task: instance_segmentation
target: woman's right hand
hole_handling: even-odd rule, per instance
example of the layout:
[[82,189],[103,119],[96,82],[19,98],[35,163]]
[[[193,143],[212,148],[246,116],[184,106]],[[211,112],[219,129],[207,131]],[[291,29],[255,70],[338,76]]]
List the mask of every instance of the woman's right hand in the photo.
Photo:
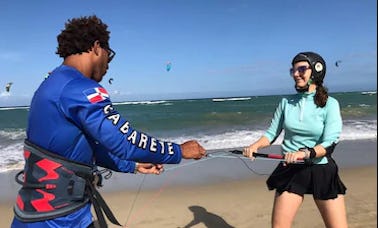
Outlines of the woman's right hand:
[[243,156],[250,158],[253,160],[256,158],[252,154],[257,152],[257,146],[256,148],[255,144],[251,144],[250,146],[244,148],[243,151]]

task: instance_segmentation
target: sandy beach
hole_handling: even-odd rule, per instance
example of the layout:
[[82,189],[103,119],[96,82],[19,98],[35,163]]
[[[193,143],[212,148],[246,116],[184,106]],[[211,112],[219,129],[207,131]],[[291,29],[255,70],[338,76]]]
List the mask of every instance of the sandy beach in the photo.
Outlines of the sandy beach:
[[[270,219],[274,192],[267,190],[265,183],[267,176],[253,175],[239,175],[243,172],[248,173],[239,160],[239,164],[231,165],[222,160],[211,165],[207,162],[199,163],[194,166],[183,167],[180,171],[167,173],[155,177],[136,175],[139,179],[134,180],[135,188],[124,189],[114,188],[115,183],[128,180],[130,176],[124,175],[122,179],[115,175],[115,180],[109,184],[114,187],[101,190],[106,201],[122,224],[132,228],[172,228],[187,227],[227,228],[236,227],[240,228],[263,227],[270,227]],[[376,140],[343,142],[338,153],[334,156],[339,165],[341,178],[347,187],[346,203],[349,227],[359,227],[364,228],[377,226],[377,191]],[[313,201],[311,196],[306,196],[304,202],[297,215],[293,227],[324,227],[321,217]],[[1,201],[0,212],[3,218],[0,222],[0,227],[9,227],[13,216],[12,208],[14,203],[14,196],[9,197],[9,193],[15,195],[15,185],[11,184],[11,191],[3,191]],[[199,168],[206,166],[210,174],[205,177],[205,183],[201,182],[183,185],[178,180],[191,176],[198,177],[204,170]],[[209,167],[213,169],[226,164],[225,173],[236,173],[243,178],[234,178],[234,176],[216,175]],[[149,188],[148,183],[154,182],[157,177],[161,184]],[[354,156],[358,162],[350,162],[350,156]],[[10,183],[4,177],[0,177],[4,181]],[[109,227],[118,227],[111,224]],[[6,188],[2,184],[2,189]]]

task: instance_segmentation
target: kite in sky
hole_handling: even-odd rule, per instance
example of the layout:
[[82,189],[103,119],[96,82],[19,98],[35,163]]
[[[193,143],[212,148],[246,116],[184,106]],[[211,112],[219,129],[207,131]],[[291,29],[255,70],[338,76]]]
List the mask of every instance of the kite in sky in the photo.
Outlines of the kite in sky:
[[172,64],[169,60],[166,65],[166,71],[169,72],[171,70]]
[[339,67],[339,66],[342,61],[340,60],[339,60],[335,62],[335,66],[338,67]]
[[8,92],[9,92],[11,87],[13,83],[14,82],[10,82],[8,83],[7,83],[5,87],[7,93]]

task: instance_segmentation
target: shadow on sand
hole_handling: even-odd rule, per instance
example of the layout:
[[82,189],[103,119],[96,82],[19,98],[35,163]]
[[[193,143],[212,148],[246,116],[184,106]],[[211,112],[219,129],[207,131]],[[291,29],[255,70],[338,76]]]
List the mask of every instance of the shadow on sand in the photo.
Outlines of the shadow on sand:
[[200,223],[202,223],[208,228],[233,228],[235,227],[229,224],[221,217],[213,213],[209,212],[204,208],[200,206],[190,206],[189,209],[193,214],[193,220],[191,221],[186,225],[182,227],[177,227],[180,228],[189,228],[194,226]]

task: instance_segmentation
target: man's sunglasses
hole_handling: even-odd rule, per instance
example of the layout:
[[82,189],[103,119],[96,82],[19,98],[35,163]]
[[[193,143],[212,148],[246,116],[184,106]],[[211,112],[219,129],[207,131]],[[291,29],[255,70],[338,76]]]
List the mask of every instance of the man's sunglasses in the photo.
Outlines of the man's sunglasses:
[[103,44],[100,44],[100,47],[104,49],[108,52],[108,63],[110,63],[114,57],[116,53],[108,46],[110,45],[105,44],[107,45]]
[[115,54],[115,50],[114,52],[111,48],[107,48],[108,54],[108,63],[110,63],[114,57],[116,53]]

